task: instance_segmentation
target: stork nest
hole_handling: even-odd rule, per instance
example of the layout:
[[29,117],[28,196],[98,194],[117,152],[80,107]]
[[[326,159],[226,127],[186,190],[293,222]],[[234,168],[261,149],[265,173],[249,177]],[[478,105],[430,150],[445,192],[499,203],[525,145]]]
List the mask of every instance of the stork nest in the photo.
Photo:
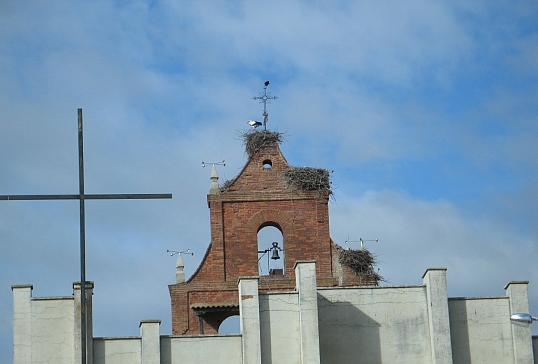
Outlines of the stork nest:
[[284,178],[288,184],[295,188],[306,191],[327,191],[332,194],[330,178],[329,177],[329,173],[328,169],[307,167],[293,167],[285,172],[284,173]]
[[375,280],[377,283],[381,281],[386,281],[380,274],[375,271],[375,267],[378,263],[377,257],[368,250],[364,248],[356,250],[346,250],[339,247],[338,252],[338,259],[340,263],[352,269],[356,275],[360,275]]
[[283,134],[276,131],[270,131],[266,130],[260,131],[252,130],[242,134],[247,155],[250,157],[254,155],[256,152],[265,147],[281,144],[283,140]]

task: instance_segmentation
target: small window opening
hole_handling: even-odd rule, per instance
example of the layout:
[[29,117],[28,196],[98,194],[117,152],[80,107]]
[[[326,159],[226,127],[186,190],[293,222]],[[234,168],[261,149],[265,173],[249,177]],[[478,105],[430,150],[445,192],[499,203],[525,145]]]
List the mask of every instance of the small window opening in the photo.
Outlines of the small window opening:
[[259,274],[260,276],[267,275],[285,275],[284,266],[285,256],[284,251],[283,236],[281,232],[277,227],[271,226],[266,226],[258,231],[258,260]]
[[269,169],[272,168],[272,161],[268,159],[263,161],[263,166],[265,169]]

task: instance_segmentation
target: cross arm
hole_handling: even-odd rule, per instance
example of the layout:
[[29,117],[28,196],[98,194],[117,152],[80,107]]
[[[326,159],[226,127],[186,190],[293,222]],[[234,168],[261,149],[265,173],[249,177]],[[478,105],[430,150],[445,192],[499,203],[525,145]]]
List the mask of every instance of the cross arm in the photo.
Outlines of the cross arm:
[[[172,194],[86,194],[82,196],[85,199],[167,199],[172,198]],[[76,199],[80,199],[80,195],[76,194],[65,194],[61,195],[0,195],[0,200],[55,200]]]

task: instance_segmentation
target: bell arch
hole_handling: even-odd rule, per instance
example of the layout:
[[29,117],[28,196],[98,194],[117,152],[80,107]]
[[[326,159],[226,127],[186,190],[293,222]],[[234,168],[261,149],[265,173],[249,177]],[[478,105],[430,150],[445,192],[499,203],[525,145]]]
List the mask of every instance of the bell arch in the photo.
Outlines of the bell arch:
[[[257,271],[260,276],[271,275],[277,275],[281,276],[293,270],[293,263],[289,258],[288,249],[291,245],[287,244],[295,239],[293,224],[293,215],[286,211],[274,209],[263,209],[252,215],[246,225],[247,236],[249,241],[255,241],[259,252],[270,249],[257,263]],[[260,232],[269,231],[273,229],[273,233],[278,238],[272,239],[269,237],[260,239]],[[271,259],[274,254],[278,254],[281,259]],[[272,246],[276,242],[279,246]],[[258,254],[259,259],[263,253]],[[276,233],[274,229],[277,229],[278,233]]]
[[259,227],[257,234],[258,262],[258,273],[260,276],[271,275],[285,275],[285,265],[284,240],[282,231],[279,225],[273,222],[266,222]]

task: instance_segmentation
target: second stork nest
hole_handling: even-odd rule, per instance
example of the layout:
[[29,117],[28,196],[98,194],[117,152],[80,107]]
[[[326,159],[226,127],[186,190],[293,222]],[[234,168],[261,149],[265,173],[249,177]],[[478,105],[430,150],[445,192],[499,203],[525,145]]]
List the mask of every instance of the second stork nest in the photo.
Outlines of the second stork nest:
[[328,169],[307,167],[293,167],[284,173],[284,178],[288,184],[300,190],[309,191],[327,191],[332,194],[330,179]]
[[377,283],[381,281],[385,281],[385,279],[378,273],[374,269],[378,262],[375,255],[374,256],[371,252],[364,248],[357,250],[346,250],[340,248],[339,251],[338,259],[340,263],[352,269],[357,275],[361,275],[375,280]]

